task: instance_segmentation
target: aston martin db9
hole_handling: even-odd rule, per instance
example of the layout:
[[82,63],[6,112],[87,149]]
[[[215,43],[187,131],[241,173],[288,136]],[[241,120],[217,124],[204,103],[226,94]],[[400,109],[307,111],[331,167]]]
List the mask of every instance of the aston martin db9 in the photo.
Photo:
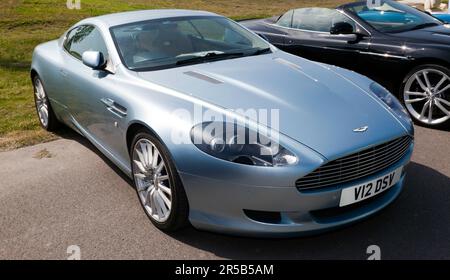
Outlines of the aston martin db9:
[[413,150],[413,127],[409,116],[396,98],[380,85],[363,76],[344,69],[311,61],[283,52],[234,21],[209,12],[178,10],[151,10],[120,13],[85,19],[73,26],[57,40],[41,44],[34,49],[31,70],[37,114],[43,128],[54,131],[62,122],[83,135],[127,175],[132,179],[140,202],[152,223],[161,230],[172,231],[191,223],[195,228],[234,234],[265,236],[285,236],[322,231],[351,223],[375,213],[393,201],[402,190],[406,168]]

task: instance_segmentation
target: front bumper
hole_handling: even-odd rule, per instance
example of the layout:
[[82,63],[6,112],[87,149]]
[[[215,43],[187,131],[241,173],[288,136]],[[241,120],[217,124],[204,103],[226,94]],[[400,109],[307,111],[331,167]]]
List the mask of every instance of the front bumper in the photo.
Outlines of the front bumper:
[[[412,144],[408,151],[402,159],[383,171],[365,178],[336,186],[316,190],[300,191],[295,187],[295,181],[290,187],[270,186],[259,186],[243,184],[185,173],[180,173],[188,198],[190,207],[190,213],[189,218],[192,225],[196,228],[211,231],[236,235],[267,237],[289,237],[317,233],[346,225],[367,217],[382,209],[396,199],[402,190],[405,176],[405,169],[410,160],[413,149]],[[399,182],[384,192],[372,198],[344,207],[339,208],[341,189],[368,181],[395,170],[401,166],[405,166],[403,173]],[[243,210],[248,210],[266,213],[278,213],[280,219],[276,221],[264,222],[249,217],[248,213]]]

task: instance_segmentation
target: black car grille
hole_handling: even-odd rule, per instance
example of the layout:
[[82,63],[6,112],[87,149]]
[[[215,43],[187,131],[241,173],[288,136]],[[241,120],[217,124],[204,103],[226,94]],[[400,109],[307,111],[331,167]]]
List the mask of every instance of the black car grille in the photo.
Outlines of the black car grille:
[[407,152],[412,142],[412,138],[408,136],[404,136],[359,152],[330,162],[324,165],[312,172],[296,181],[296,186],[301,190],[330,186],[355,180],[374,174],[398,162]]

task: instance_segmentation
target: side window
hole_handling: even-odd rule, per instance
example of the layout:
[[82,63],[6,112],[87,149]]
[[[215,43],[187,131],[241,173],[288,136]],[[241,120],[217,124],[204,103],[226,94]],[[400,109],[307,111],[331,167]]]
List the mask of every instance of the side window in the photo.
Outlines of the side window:
[[63,44],[63,46],[65,49],[65,50],[69,52],[70,46],[69,42],[70,43],[72,39],[72,38],[78,29],[80,27],[77,27],[71,30],[67,33],[66,38]]
[[329,32],[331,28],[335,23],[340,22],[348,22],[356,29],[355,23],[351,19],[334,9],[322,8],[302,8],[294,11],[292,26],[293,28],[312,31],[319,32]]
[[351,19],[345,15],[337,11],[336,11],[335,15],[332,18],[332,22],[330,27],[339,22],[344,22],[348,23],[353,26],[353,31],[355,32],[357,28],[356,23]]
[[280,26],[287,27],[291,27],[293,14],[294,13],[293,10],[291,10],[287,12],[279,18],[276,24]]
[[89,25],[84,25],[79,27],[75,28],[68,33],[66,40],[64,44],[64,48],[72,55],[78,59],[82,59],[82,54],[86,51],[98,51],[102,53],[107,61],[108,57],[108,53],[106,45],[101,34],[99,30],[93,26]]

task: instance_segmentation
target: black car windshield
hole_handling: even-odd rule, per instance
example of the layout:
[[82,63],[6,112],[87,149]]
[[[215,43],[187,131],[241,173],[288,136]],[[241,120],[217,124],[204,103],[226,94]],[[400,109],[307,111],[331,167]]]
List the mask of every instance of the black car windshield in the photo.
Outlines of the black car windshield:
[[111,32],[123,62],[127,68],[137,71],[147,71],[217,60],[229,59],[243,56],[263,54],[270,51],[270,45],[265,41],[229,19],[217,16],[197,16],[193,17],[181,17],[153,20],[112,27]]
[[380,32],[391,33],[403,32],[418,29],[439,25],[442,25],[442,22],[426,13],[404,4],[389,0],[381,0],[378,5],[374,4],[379,1],[367,1],[350,4],[345,6],[345,9],[351,12],[357,16],[362,20]]

